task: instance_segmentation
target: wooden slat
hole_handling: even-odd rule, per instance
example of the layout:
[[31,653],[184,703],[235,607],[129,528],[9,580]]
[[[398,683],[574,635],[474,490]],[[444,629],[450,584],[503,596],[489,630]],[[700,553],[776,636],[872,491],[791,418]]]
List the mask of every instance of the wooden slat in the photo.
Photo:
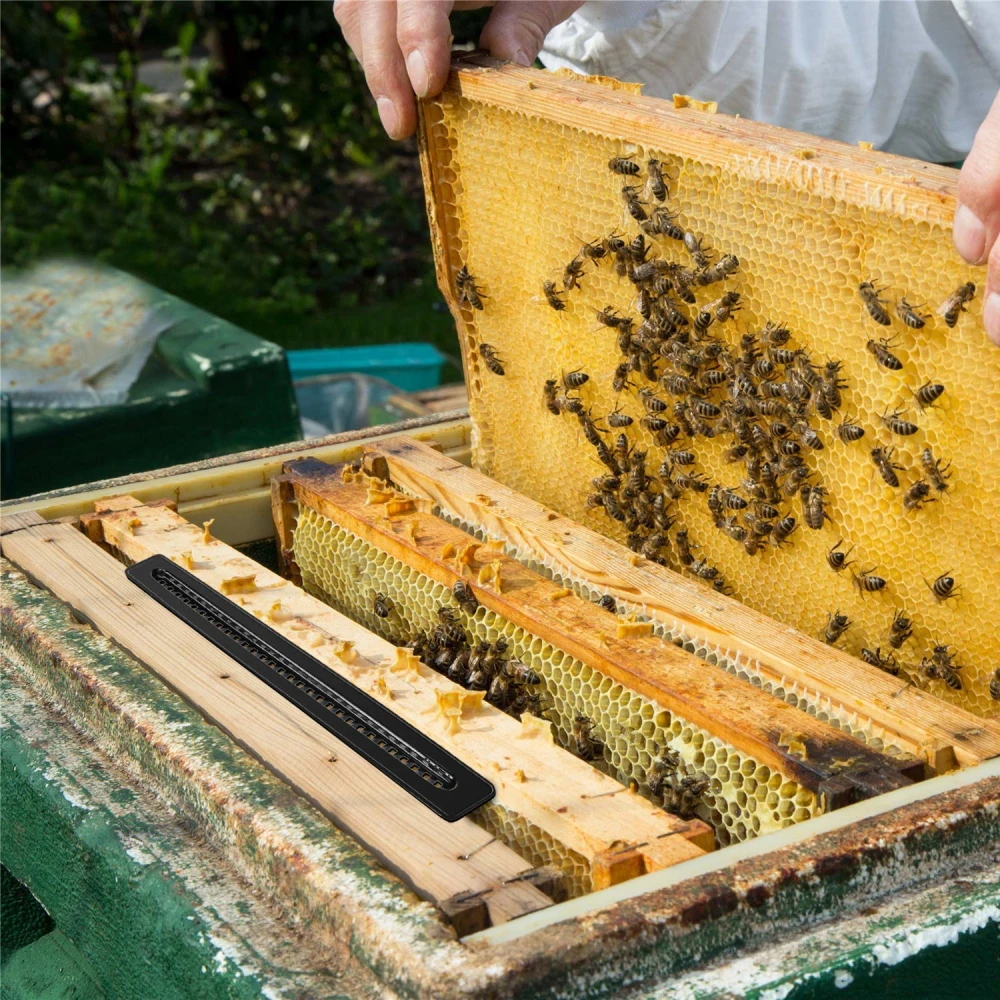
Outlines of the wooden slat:
[[0,519],[0,537],[34,526],[46,523],[46,520],[33,510],[16,513],[6,514]]
[[[474,769],[486,775],[497,788],[497,803],[512,810],[588,860],[601,856],[624,838],[653,845],[640,851],[647,871],[699,856],[715,842],[711,828],[700,820],[684,821],[662,810],[564,750],[539,739],[526,739],[519,722],[487,704],[474,711],[456,734],[448,731],[437,704],[437,694],[460,693],[464,690],[444,676],[420,665],[420,676],[392,672],[400,651],[396,647],[213,537],[170,511],[115,501],[101,517],[105,539],[133,561],[160,553],[185,566],[208,585],[223,591],[224,580],[254,575],[254,590],[234,597],[249,611],[347,679],[358,684],[402,718],[421,729]],[[349,641],[357,658],[347,664],[335,652],[336,644]]]
[[[483,893],[493,923],[549,905],[551,900],[524,880],[505,884],[530,868],[523,860],[468,819],[449,825],[420,804],[383,774],[127,580],[122,564],[67,524],[28,528],[7,537],[7,557],[148,667],[209,719],[348,831],[426,898],[441,904],[455,896]],[[153,513],[176,518],[168,509],[160,508]]]
[[[651,616],[680,622],[689,634],[724,650],[739,651],[744,657],[757,660],[763,673],[777,685],[791,681],[875,722],[903,749],[916,754],[938,771],[980,762],[1000,754],[1000,724],[981,719],[789,627],[784,626],[722,594],[707,594],[705,588],[647,560],[632,566],[633,554],[617,543],[570,520],[405,436],[381,441],[377,451],[387,459],[393,480],[509,544],[616,598],[644,606]],[[479,498],[488,492],[492,503],[486,506]]]
[[[387,553],[449,588],[460,578],[470,585],[482,605],[690,722],[726,740],[734,747],[788,776],[827,801],[827,809],[906,783],[901,763],[876,752],[861,743],[720,670],[712,669],[688,652],[656,637],[617,638],[615,619],[597,606],[565,591],[559,585],[501,554],[497,546],[467,567],[442,553],[460,551],[475,539],[434,515],[418,511],[395,519],[386,518],[384,504],[368,504],[366,486],[343,483],[339,469],[309,459],[285,466],[300,505],[311,507]],[[486,564],[500,565],[501,589],[478,584],[477,572]],[[804,756],[791,750],[782,736],[792,730],[806,749]],[[480,503],[492,507],[492,484],[483,487]],[[562,527],[564,541],[580,529],[566,521]]]

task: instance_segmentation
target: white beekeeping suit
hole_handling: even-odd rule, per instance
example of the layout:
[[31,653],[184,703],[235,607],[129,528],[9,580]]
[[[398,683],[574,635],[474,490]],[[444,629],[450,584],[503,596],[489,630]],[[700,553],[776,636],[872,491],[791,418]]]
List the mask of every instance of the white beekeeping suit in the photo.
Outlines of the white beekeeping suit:
[[718,102],[721,111],[851,143],[864,139],[886,151],[940,163],[964,159],[1000,87],[1000,0],[930,0],[810,2],[633,0],[591,1],[549,32],[539,59],[547,66],[641,82],[647,95],[668,98],[675,92]]

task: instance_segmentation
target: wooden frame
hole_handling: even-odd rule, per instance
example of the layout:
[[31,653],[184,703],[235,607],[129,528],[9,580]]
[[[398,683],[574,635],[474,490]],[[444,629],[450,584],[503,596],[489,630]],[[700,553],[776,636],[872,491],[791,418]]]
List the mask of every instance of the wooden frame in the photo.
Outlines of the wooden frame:
[[[789,720],[789,706],[721,671],[708,671],[703,661],[654,636],[623,637],[629,623],[618,622],[606,612],[431,514],[416,510],[388,517],[385,504],[371,503],[366,485],[343,482],[342,469],[311,460],[286,464],[285,475],[300,507],[308,506],[449,589],[459,580],[471,587],[484,607],[711,733],[824,798],[826,810],[906,784],[905,772],[915,776],[923,767],[887,757],[807,715]],[[488,509],[498,505],[494,484],[482,477],[479,504]],[[792,727],[805,751],[794,750],[782,736]],[[482,582],[481,570],[492,568],[502,582]],[[560,535],[576,534],[579,526],[560,523]],[[467,563],[454,558],[460,552],[470,552]]]
[[[1000,755],[1000,724],[974,716],[793,629],[777,626],[772,620],[723,595],[714,594],[707,600],[704,588],[646,560],[636,561],[633,554],[604,536],[558,516],[528,498],[418,443],[399,436],[369,451],[384,464],[392,480],[527,555],[552,564],[568,576],[636,606],[654,618],[680,622],[692,637],[705,639],[714,646],[757,659],[762,672],[779,685],[792,681],[876,722],[900,746],[922,758],[935,772],[972,764]],[[488,490],[490,503],[480,500]],[[572,545],[566,541],[571,529]]]

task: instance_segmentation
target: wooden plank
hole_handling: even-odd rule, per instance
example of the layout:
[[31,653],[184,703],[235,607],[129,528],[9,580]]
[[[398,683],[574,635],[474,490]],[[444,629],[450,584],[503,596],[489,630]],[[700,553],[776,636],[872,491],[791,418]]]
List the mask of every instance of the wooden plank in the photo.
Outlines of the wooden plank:
[[[608,613],[503,554],[498,546],[487,547],[467,565],[444,554],[465,551],[476,539],[432,514],[416,511],[394,519],[386,518],[384,504],[367,503],[367,486],[343,482],[339,469],[309,460],[285,466],[301,507],[307,505],[401,561],[450,588],[460,579],[470,586],[483,606],[690,722],[719,737],[828,800],[825,807],[832,808],[869,795],[874,783],[898,786],[909,781],[899,770],[907,767],[806,714],[793,713],[788,705],[720,670],[707,669],[705,663],[688,652],[653,636],[618,637],[615,621]],[[501,586],[481,584],[477,575],[483,566],[499,569]],[[565,521],[562,526],[563,543],[572,539],[579,526]],[[493,504],[492,486],[484,486],[479,501],[489,509]],[[794,742],[805,750],[789,746],[788,731],[795,731]],[[880,776],[877,781],[865,776],[869,771]]]
[[[464,689],[409,657],[395,647],[312,596],[169,511],[116,502],[114,510],[102,515],[104,538],[133,561],[160,553],[183,565],[209,585],[225,593],[225,581],[253,577],[252,588],[234,598],[246,608],[341,675],[358,684],[402,718],[420,728],[470,766],[487,776],[497,788],[497,803],[519,814],[586,859],[605,852],[627,832],[634,841],[656,844],[644,851],[648,871],[696,857],[714,845],[712,828],[699,820],[685,822],[662,810],[589,765],[539,737],[528,738],[519,722],[487,704],[464,707],[456,732],[445,721],[437,698],[465,694]],[[343,642],[350,646],[346,660],[337,650]]]
[[271,481],[271,507],[278,561],[281,575],[295,584],[301,587],[301,575],[295,562],[293,548],[293,534],[297,513],[297,505],[294,498],[294,490],[286,478],[278,476]]
[[[9,535],[8,558],[143,663],[254,756],[327,813],[336,824],[353,835],[426,898],[439,903],[461,893],[484,893],[493,922],[549,905],[551,900],[525,881],[504,885],[530,867],[520,857],[488,836],[468,818],[452,825],[438,818],[351,749],[299,711],[126,579],[121,564],[69,525],[45,525]],[[177,517],[164,507],[152,513]]]
[[[408,438],[396,437],[380,442],[378,451],[387,459],[393,480],[510,545],[615,598],[644,607],[650,616],[680,622],[691,636],[702,638],[714,646],[758,661],[761,671],[776,684],[792,682],[874,722],[886,732],[888,739],[924,760],[937,772],[975,763],[1000,755],[1000,726],[939,699],[751,609],[717,592],[707,596],[704,588],[648,560],[633,566],[633,554],[613,541],[557,514],[519,493]],[[488,492],[492,504],[484,505],[479,498]],[[567,530],[572,531],[571,544],[567,544]]]
[[0,536],[29,527],[46,523],[45,519],[32,509],[18,513],[5,514],[0,520]]

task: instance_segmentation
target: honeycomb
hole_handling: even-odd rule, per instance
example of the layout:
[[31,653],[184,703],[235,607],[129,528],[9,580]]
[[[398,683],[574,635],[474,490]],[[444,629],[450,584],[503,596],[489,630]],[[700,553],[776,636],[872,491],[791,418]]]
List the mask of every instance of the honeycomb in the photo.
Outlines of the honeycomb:
[[[645,606],[618,600],[618,607],[621,612],[632,615],[639,621],[652,621],[654,634],[681,647],[693,654],[826,723],[878,751],[902,760],[911,755],[896,745],[883,728],[869,718],[791,679],[782,678],[776,681],[762,670],[758,661],[735,650],[725,649],[693,633],[681,622],[647,614]],[[531,570],[556,582],[588,601],[598,601],[603,595],[586,581],[568,574],[549,557],[540,562],[534,554],[522,551],[506,539],[494,538],[479,525],[469,523],[454,513],[435,504],[433,513],[449,523],[461,528],[484,542],[502,545],[506,554]]]
[[[744,331],[759,331],[768,320],[789,325],[789,349],[805,348],[814,362],[843,361],[843,407],[832,419],[814,421],[825,447],[808,455],[816,480],[829,491],[829,521],[819,531],[805,527],[798,498],[782,506],[800,522],[789,543],[751,557],[714,525],[703,494],[686,493],[674,510],[704,559],[720,569],[731,594],[755,609],[820,638],[831,612],[844,612],[853,623],[840,645],[857,656],[863,647],[887,649],[887,629],[896,609],[912,617],[915,633],[897,654],[906,674],[936,695],[983,716],[997,710],[988,685],[1000,653],[1000,632],[987,624],[1000,620],[997,560],[1000,555],[1000,433],[993,415],[1000,411],[1000,358],[986,342],[980,314],[984,269],[965,266],[955,254],[940,211],[925,210],[940,197],[914,188],[911,196],[866,189],[867,205],[838,195],[846,188],[834,168],[823,174],[822,154],[803,169],[775,167],[762,141],[742,155],[715,149],[704,134],[727,129],[726,119],[701,116],[695,128],[679,129],[671,149],[646,144],[642,134],[626,134],[613,112],[574,115],[574,126],[516,110],[525,85],[520,75],[507,92],[496,81],[481,101],[451,88],[423,110],[425,170],[434,183],[431,216],[441,250],[439,279],[454,300],[454,273],[467,265],[484,298],[481,312],[458,302],[473,426],[473,462],[483,473],[623,543],[625,528],[586,504],[592,478],[605,472],[571,414],[552,415],[542,403],[542,383],[579,369],[591,376],[577,393],[596,419],[618,409],[636,419],[628,433],[649,455],[648,468],[655,474],[665,452],[638,423],[644,412],[634,390],[615,393],[611,376],[621,359],[614,332],[598,324],[595,313],[608,305],[638,320],[632,283],[617,277],[609,262],[587,263],[580,287],[565,294],[565,310],[550,309],[541,286],[546,279],[562,288],[562,270],[584,243],[617,231],[630,240],[639,230],[622,206],[621,179],[607,169],[611,156],[660,159],[671,192],[667,204],[684,228],[704,237],[717,254],[736,254],[742,266],[725,284],[697,290],[699,304],[716,299],[724,288],[740,291],[742,311],[710,331],[735,346]],[[902,493],[921,476],[920,453],[926,446],[951,467],[950,490],[920,510],[903,511]],[[697,455],[693,470],[711,482],[735,487],[745,473],[721,458],[732,438],[681,440]],[[948,643],[961,668],[961,691],[924,675],[919,662],[937,643]],[[976,282],[980,295],[950,330],[934,309],[965,281]],[[857,288],[866,279],[889,290],[891,327],[880,327],[868,317]],[[849,714],[792,687],[773,692],[859,734]],[[895,445],[901,487],[887,487],[876,472],[869,453],[874,446]],[[896,338],[899,372],[877,365],[865,342],[885,336]],[[932,315],[920,331],[905,327],[890,302],[904,296]],[[877,418],[902,406],[919,429],[911,436],[890,435]],[[889,582],[882,593],[861,594],[851,574],[871,567]],[[839,539],[853,549],[853,567],[839,574],[828,567],[826,554]],[[959,596],[938,603],[927,584],[946,572],[955,577]],[[911,394],[928,380],[946,386],[935,406],[921,410]],[[862,440],[843,444],[832,431],[846,415],[866,429]],[[683,244],[659,238],[654,252],[687,265]],[[491,373],[480,354],[483,342],[492,346],[506,374]],[[883,157],[897,176],[922,170],[921,165]],[[753,665],[740,665],[752,681]]]
[[[652,761],[669,748],[679,755],[682,774],[706,778],[710,784],[693,811],[713,827],[720,845],[745,840],[807,819],[821,811],[815,795],[778,771],[757,762],[710,733],[677,716],[482,606],[471,616],[460,610],[457,623],[475,640],[495,641],[501,635],[509,641],[509,654],[533,668],[542,678],[543,698],[557,743],[572,750],[572,722],[578,714],[593,719],[595,735],[604,742],[603,760],[594,762],[625,785],[634,782],[641,791],[648,791],[647,773]],[[371,630],[399,644],[418,631],[431,632],[437,623],[436,610],[443,604],[453,605],[449,589],[400,561],[311,508],[301,505],[292,541],[303,587]],[[510,844],[520,851],[546,852],[558,864],[560,853],[540,846],[540,838],[507,826],[518,839]],[[373,613],[371,592],[379,591],[393,602],[394,612],[386,620]],[[491,832],[500,828],[495,818],[489,821]]]

